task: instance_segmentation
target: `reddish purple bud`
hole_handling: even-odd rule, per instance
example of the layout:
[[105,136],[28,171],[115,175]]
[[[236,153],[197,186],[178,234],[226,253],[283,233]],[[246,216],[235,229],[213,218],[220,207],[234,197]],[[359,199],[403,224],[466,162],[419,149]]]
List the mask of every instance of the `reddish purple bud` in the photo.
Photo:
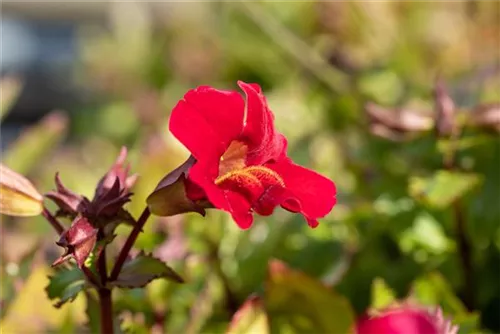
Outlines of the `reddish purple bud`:
[[127,155],[127,151],[126,147],[122,147],[119,155],[117,159],[114,164],[108,172],[102,177],[97,186],[94,198],[101,197],[113,188],[115,187],[116,182],[118,182],[119,193],[127,192],[135,183],[139,175],[135,174],[128,176],[130,166],[125,163]]
[[134,224],[136,220],[122,207],[128,202],[133,194],[129,191],[130,187],[136,182],[137,175],[128,176],[129,166],[125,164],[127,152],[126,148],[122,148],[119,156],[114,164],[106,174],[100,180],[96,188],[94,197],[91,202],[84,196],[74,193],[63,185],[57,173],[55,179],[57,190],[48,192],[45,196],[55,202],[59,208],[58,216],[68,216],[74,219],[79,215],[83,216],[90,221],[97,227],[105,227],[104,234],[107,235],[112,232],[118,223],[123,222]]
[[85,218],[79,215],[73,222],[70,228],[61,235],[60,240],[56,244],[66,249],[65,253],[53,263],[53,266],[57,265],[72,257],[76,260],[77,264],[81,268],[95,245],[97,240],[97,234],[98,230]]
[[56,190],[54,191],[50,191],[44,195],[53,201],[59,207],[58,216],[69,216],[73,218],[80,212],[81,212],[87,208],[90,202],[88,199],[81,195],[76,194],[64,186],[61,181],[58,172],[55,176]]
[[133,194],[130,189],[137,179],[137,175],[128,176],[129,169],[129,165],[125,165],[127,151],[125,147],[122,147],[120,154],[111,169],[102,177],[97,186],[93,200],[87,210],[84,214],[104,224],[113,221],[113,218],[125,218],[125,222],[134,223],[133,219],[123,207],[130,199]]
[[455,118],[456,110],[455,105],[453,101],[448,92],[444,83],[441,79],[438,79],[434,91],[435,104],[436,112],[436,126],[439,136],[451,136],[455,132],[456,128],[456,123]]
[[445,319],[440,308],[437,308],[434,312],[424,308],[414,306],[406,303],[401,305],[392,306],[373,315],[366,315],[359,319],[356,325],[356,334],[372,334],[376,333],[393,334],[458,334],[458,326],[454,325],[448,320]]

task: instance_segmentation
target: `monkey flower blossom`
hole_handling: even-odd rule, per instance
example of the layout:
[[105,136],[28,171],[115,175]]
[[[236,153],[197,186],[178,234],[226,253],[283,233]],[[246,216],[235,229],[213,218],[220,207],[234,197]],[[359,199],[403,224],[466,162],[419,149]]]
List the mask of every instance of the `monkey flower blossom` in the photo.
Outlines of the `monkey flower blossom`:
[[204,212],[204,208],[214,207],[229,212],[240,228],[245,229],[251,227],[253,220],[253,212],[265,216],[271,215],[277,205],[289,211],[302,214],[312,228],[318,225],[317,219],[329,214],[335,203],[336,188],[331,180],[313,171],[295,164],[287,155],[287,139],[274,128],[274,117],[259,86],[255,84],[248,84],[241,81],[237,83],[246,95],[246,101],[237,91],[224,91],[205,86],[189,91],[173,109],[170,120],[170,130],[176,138],[188,148],[192,155],[184,164],[165,177],[147,200],[152,213],[165,216],[190,211]]
[[375,334],[379,333],[390,334],[457,334],[459,329],[457,325],[453,325],[451,321],[443,316],[442,310],[438,307],[432,310],[406,302],[405,303],[393,305],[384,310],[378,311],[376,315],[366,315],[357,321],[356,328],[356,334]]

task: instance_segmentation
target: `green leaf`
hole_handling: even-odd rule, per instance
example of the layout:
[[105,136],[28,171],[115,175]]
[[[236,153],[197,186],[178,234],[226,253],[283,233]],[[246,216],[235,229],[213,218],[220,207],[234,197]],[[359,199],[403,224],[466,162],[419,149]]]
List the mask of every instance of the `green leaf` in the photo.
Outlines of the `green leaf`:
[[20,138],[11,145],[5,153],[3,157],[3,163],[17,172],[21,174],[26,174],[34,168],[40,165],[40,161],[50,152],[63,137],[66,133],[68,122],[67,116],[64,113],[56,111],[49,114],[43,118],[40,122],[24,131]]
[[116,281],[110,283],[121,288],[136,288],[144,286],[151,281],[158,278],[165,278],[180,283],[184,282],[183,278],[163,262],[162,261],[144,253],[141,253],[133,259],[126,261]]
[[477,332],[480,324],[479,313],[470,313],[461,301],[455,294],[452,288],[443,276],[440,273],[434,272],[416,280],[413,285],[412,293],[412,297],[419,301],[421,304],[430,306],[441,305],[445,313],[453,314],[453,322],[459,325],[460,328],[459,333],[466,333]]
[[422,303],[426,305],[435,305],[439,304],[443,305],[444,311],[446,311],[456,315],[467,313],[467,309],[453,291],[446,280],[438,273],[434,272],[415,281],[413,285],[413,296],[417,298]]
[[427,253],[439,255],[453,249],[454,242],[447,237],[443,228],[435,218],[427,212],[424,211],[418,214],[414,221],[412,226],[403,232],[399,239],[400,248],[405,252],[418,251],[423,249],[427,255]]
[[271,322],[272,332],[281,332],[285,330],[293,332],[328,333],[349,333],[354,321],[354,315],[351,305],[347,299],[337,294],[319,281],[300,272],[288,268],[284,263],[275,260],[270,263],[269,276],[266,287],[265,303]]
[[443,170],[439,170],[432,177],[412,177],[409,181],[409,193],[415,198],[435,208],[444,208],[449,206],[456,200],[462,197],[481,183],[481,179],[479,175],[470,173],[452,172]]
[[262,300],[256,296],[252,296],[246,301],[234,315],[226,333],[229,334],[251,334],[253,333],[266,334],[270,333],[267,315],[263,307]]
[[371,294],[371,307],[375,309],[382,309],[388,306],[397,299],[394,292],[386,283],[382,278],[375,278],[372,283]]
[[4,76],[0,81],[0,91],[2,92],[0,100],[0,121],[4,118],[10,110],[13,105],[16,101],[23,86],[23,82],[20,78],[12,76]]
[[92,292],[94,292],[90,290],[84,291],[86,298],[86,307],[85,311],[87,316],[87,321],[86,325],[91,333],[98,333],[100,330],[100,307],[98,299]]
[[54,306],[58,308],[68,301],[71,302],[77,297],[78,293],[84,290],[86,282],[83,273],[77,267],[73,267],[70,269],[64,268],[58,270],[54,276],[49,276],[50,283],[45,289],[50,300],[59,299]]

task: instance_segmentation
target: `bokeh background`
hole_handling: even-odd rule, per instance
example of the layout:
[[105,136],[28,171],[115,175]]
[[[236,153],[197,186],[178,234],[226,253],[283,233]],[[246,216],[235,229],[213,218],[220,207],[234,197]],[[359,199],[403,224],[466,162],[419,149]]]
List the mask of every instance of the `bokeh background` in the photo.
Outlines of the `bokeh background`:
[[[128,147],[131,170],[140,174],[129,209],[136,217],[144,209],[145,199],[165,173],[182,163],[189,153],[168,132],[169,111],[188,89],[204,84],[223,89],[236,89],[236,80],[260,83],[276,116],[276,127],[289,138],[289,154],[299,163],[319,171],[337,182],[338,204],[316,229],[310,229],[301,217],[278,209],[272,217],[258,217],[252,229],[241,232],[226,213],[213,211],[205,218],[193,214],[164,218],[151,218],[136,245],[174,266],[188,283],[181,285],[158,279],[146,288],[114,293],[122,331],[141,333],[224,333],[234,311],[252,292],[265,296],[274,333],[331,332],[337,322],[411,293],[424,305],[439,305],[461,325],[461,333],[500,332],[500,144],[498,132],[477,127],[465,128],[454,143],[456,172],[443,173],[443,157],[449,151],[450,141],[439,139],[431,127],[436,114],[433,92],[438,75],[443,78],[462,118],[473,116],[479,105],[500,101],[500,6],[498,2],[236,2],[108,2],[89,3],[73,1],[48,3],[2,2],[1,125],[2,163],[29,177],[43,193],[54,188],[54,174],[58,170],[65,185],[91,198],[98,179],[112,164],[123,144]],[[55,310],[44,292],[50,263],[61,254],[56,235],[42,218],[2,218],[1,287],[1,325],[6,333],[95,332],[96,303],[91,294],[82,294],[72,303]],[[275,286],[266,277],[269,259],[278,259],[309,276]],[[421,129],[410,120],[407,127],[393,129],[391,123],[405,118],[395,108],[403,108],[428,125]],[[314,280],[320,281],[343,301],[324,305]],[[367,103],[379,104],[386,118],[376,121],[367,112]],[[130,228],[119,227],[115,253]]]

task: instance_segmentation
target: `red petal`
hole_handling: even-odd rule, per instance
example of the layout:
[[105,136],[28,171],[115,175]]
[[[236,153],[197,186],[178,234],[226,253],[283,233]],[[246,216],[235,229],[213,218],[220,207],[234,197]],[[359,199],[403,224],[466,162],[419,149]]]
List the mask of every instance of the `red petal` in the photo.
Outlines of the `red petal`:
[[248,84],[238,80],[239,87],[245,92],[247,101],[244,130],[242,136],[249,147],[249,151],[247,157],[247,165],[259,165],[269,161],[276,160],[286,152],[286,141],[285,137],[276,131],[274,127],[274,117],[267,104],[265,97],[261,94],[261,90],[259,86],[255,84]]
[[171,115],[169,128],[176,138],[184,144],[198,161],[206,161],[210,163],[210,173],[217,173],[219,160],[230,144],[242,132],[244,115],[244,102],[241,96],[237,92],[217,90],[206,86],[202,86],[190,91],[183,98],[174,108]]
[[253,217],[251,211],[251,205],[244,197],[237,193],[230,191],[226,191],[225,195],[229,204],[230,208],[229,212],[231,213],[233,219],[238,225],[242,229],[247,229],[252,226],[253,221]]
[[288,158],[284,158],[277,162],[265,165],[278,173],[283,179],[287,189],[292,197],[286,200],[281,203],[282,207],[293,212],[301,212],[305,217],[311,227],[317,226],[317,218],[323,217],[331,211],[336,202],[336,191],[335,184],[327,178],[311,170],[295,164]]
[[387,314],[371,318],[366,316],[360,319],[357,324],[357,334],[370,334],[375,333],[398,334],[438,334],[438,330],[436,324],[433,323],[431,317],[423,311],[407,310],[400,310],[396,311],[392,311]]

